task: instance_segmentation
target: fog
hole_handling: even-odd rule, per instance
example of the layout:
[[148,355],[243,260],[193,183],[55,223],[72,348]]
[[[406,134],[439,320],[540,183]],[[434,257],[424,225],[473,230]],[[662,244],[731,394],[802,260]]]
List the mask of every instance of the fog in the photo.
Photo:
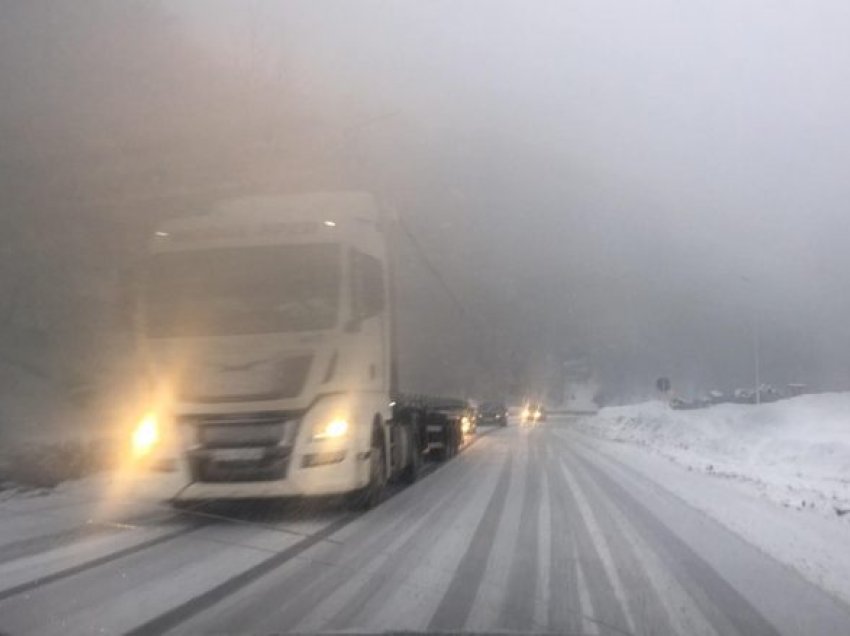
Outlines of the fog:
[[[433,349],[458,376],[480,374],[484,381],[459,380],[469,392],[533,390],[531,369],[583,356],[590,362],[610,402],[651,396],[655,377],[669,376],[682,394],[752,385],[757,347],[763,382],[847,390],[850,380],[847,201],[850,200],[850,8],[843,2],[169,0],[157,3],[4,2],[0,8],[0,149],[2,164],[2,328],[9,358],[68,376],[91,374],[112,351],[127,346],[123,273],[142,252],[143,238],[157,220],[199,207],[221,194],[274,184],[278,189],[369,188],[398,212],[439,273],[411,274],[412,297],[434,311],[431,323],[422,317],[419,340],[427,345],[443,338],[457,346]],[[446,363],[435,351],[469,361],[469,364]]]

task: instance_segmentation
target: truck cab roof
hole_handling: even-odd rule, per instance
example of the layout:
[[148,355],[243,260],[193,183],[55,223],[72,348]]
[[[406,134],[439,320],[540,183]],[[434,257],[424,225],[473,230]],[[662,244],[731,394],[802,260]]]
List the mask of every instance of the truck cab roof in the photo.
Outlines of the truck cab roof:
[[207,212],[168,220],[160,225],[154,234],[152,252],[266,244],[349,241],[366,247],[379,241],[381,213],[375,198],[369,193],[352,191],[291,194],[268,194],[226,199],[212,204]]

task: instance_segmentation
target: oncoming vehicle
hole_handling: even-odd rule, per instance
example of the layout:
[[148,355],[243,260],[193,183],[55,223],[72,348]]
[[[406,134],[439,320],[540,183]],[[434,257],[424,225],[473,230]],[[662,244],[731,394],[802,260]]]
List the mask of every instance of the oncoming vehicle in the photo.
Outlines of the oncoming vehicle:
[[388,479],[416,480],[423,456],[431,450],[430,440],[452,447],[449,419],[431,417],[427,398],[408,399],[398,389],[391,284],[388,224],[370,195],[363,193],[317,193],[300,195],[251,197],[223,202],[208,215],[172,220],[156,231],[143,287],[143,337],[158,411],[146,419],[142,441],[157,438],[156,422],[180,441],[188,481],[176,499],[184,500],[351,494],[354,502],[375,505]]
[[533,425],[546,420],[546,413],[542,405],[538,403],[530,403],[523,407],[520,417],[521,423],[527,425]]

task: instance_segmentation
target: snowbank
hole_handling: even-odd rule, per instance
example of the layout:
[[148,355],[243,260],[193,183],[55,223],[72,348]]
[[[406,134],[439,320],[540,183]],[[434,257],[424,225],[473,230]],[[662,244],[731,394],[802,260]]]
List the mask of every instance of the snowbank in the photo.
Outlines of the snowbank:
[[804,396],[760,406],[725,404],[694,411],[673,411],[663,402],[649,402],[635,405],[602,409],[597,416],[582,421],[578,426],[582,432],[598,437],[638,445],[694,470],[749,483],[763,495],[785,506],[814,509],[826,515],[850,518],[850,392]]
[[18,366],[0,361],[0,491],[9,492],[19,488],[49,488],[69,479],[75,479],[104,469],[113,463],[117,431],[104,414],[82,409],[70,400],[63,389],[50,379]]

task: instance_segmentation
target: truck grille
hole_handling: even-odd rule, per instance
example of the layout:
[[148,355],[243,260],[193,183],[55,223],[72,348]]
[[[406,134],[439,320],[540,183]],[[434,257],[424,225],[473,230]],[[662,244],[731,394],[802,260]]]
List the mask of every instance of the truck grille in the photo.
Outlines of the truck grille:
[[242,365],[236,364],[230,365],[212,362],[197,364],[187,375],[180,384],[180,394],[184,400],[193,402],[221,403],[254,400],[267,400],[296,397],[302,391],[312,364],[313,357],[309,355],[299,355],[286,358]]
[[203,446],[209,448],[232,448],[276,445],[282,440],[285,430],[286,422],[264,424],[211,424],[197,427],[198,442]]
[[193,427],[196,444],[189,453],[189,465],[193,480],[203,482],[232,482],[280,480],[286,477],[298,424],[298,413],[273,411],[265,412],[222,414],[198,414],[184,415],[179,418],[180,424]]

